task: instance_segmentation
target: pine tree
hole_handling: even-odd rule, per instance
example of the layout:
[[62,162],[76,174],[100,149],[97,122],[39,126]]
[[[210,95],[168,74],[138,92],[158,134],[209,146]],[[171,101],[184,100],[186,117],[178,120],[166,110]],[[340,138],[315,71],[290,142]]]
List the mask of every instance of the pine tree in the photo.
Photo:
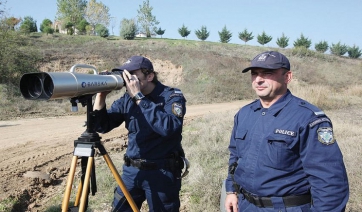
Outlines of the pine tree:
[[308,49],[311,45],[311,43],[312,41],[306,37],[302,34],[301,34],[300,38],[297,39],[294,43],[294,47],[302,47],[302,46]]
[[245,43],[253,39],[254,37],[253,35],[252,37],[252,32],[249,33],[246,28],[245,30],[244,28],[244,31],[240,33],[239,32],[238,38],[239,36],[239,39],[243,40]]
[[162,36],[165,32],[165,30],[162,30],[160,26],[158,29],[158,30],[155,31],[156,34],[161,36],[162,39]]
[[354,46],[349,48],[348,51],[348,56],[351,58],[359,58],[362,54],[361,50],[355,45]]
[[325,41],[320,41],[319,43],[315,44],[315,50],[318,52],[323,53],[327,51],[329,47],[328,43]]
[[289,38],[284,35],[284,33],[281,34],[283,35],[279,38],[277,38],[277,43],[276,41],[277,45],[281,48],[284,48],[288,46]]
[[220,41],[222,43],[227,43],[231,40],[232,34],[228,29],[227,31],[226,25],[225,25],[222,30],[221,32],[217,32],[219,33]]
[[342,56],[347,53],[348,49],[348,46],[344,44],[341,44],[339,41],[337,44],[333,44],[333,42],[330,48],[331,53],[338,56]]
[[181,28],[178,29],[178,31],[182,38],[183,36],[184,40],[191,32],[192,31],[188,30],[188,28],[184,26],[184,23]]
[[264,45],[268,43],[272,40],[272,36],[267,35],[263,30],[262,34],[257,36],[258,43],[261,43],[259,44]]
[[209,36],[210,32],[208,32],[206,26],[202,26],[200,30],[196,30],[195,33],[198,38],[199,39],[203,41],[207,39]]

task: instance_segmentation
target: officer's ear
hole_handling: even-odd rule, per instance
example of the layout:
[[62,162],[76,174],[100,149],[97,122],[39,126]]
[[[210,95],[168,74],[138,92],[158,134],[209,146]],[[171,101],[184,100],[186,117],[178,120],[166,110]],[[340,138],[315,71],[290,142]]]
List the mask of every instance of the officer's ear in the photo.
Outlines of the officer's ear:
[[150,72],[146,77],[146,78],[148,82],[152,82],[154,78],[155,74],[154,72]]
[[291,82],[293,74],[292,73],[290,70],[286,70],[286,72],[284,74],[284,81],[287,85],[288,84]]

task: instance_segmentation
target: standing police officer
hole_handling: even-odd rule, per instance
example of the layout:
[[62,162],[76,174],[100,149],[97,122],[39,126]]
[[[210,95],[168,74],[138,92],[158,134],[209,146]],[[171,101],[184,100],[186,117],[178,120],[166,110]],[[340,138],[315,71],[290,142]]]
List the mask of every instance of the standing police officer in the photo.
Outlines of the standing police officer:
[[[94,106],[97,127],[97,131],[101,133],[106,133],[119,126],[124,122],[128,132],[128,145],[124,160],[125,163],[123,167],[122,178],[129,192],[138,208],[141,208],[142,203],[147,200],[150,211],[179,211],[180,203],[179,196],[179,192],[181,188],[181,171],[183,167],[183,161],[184,153],[181,145],[183,120],[186,110],[185,105],[186,101],[181,91],[177,89],[168,87],[160,83],[157,79],[156,73],[150,60],[141,56],[132,56],[127,62],[117,69],[123,71],[122,75],[126,85],[127,91],[121,98],[115,101],[107,111],[105,102],[108,92],[97,93]],[[112,211],[133,211],[126,199],[121,189],[117,186],[112,207]]]
[[234,116],[234,125],[231,136],[229,148],[230,154],[229,163],[231,172],[226,180],[226,192],[225,207],[228,212],[249,211],[344,211],[348,200],[349,194],[348,180],[341,152],[335,139],[331,120],[317,107],[297,97],[293,96],[287,87],[292,78],[289,61],[283,54],[273,51],[267,51],[256,56],[251,62],[251,66],[243,70],[243,73],[251,71],[252,87],[260,98],[244,107]]

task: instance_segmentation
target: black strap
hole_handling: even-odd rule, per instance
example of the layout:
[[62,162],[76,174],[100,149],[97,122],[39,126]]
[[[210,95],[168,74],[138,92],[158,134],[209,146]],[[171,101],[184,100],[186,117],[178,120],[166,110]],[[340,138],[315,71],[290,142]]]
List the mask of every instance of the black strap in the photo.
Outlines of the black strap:
[[[282,197],[285,207],[293,207],[311,203],[311,195],[309,192],[308,194],[300,195],[294,195]],[[258,207],[265,208],[269,207],[273,207],[273,205],[272,201],[270,197],[259,197],[254,195],[249,192],[242,189],[241,191],[245,198],[247,200],[251,203]]]
[[137,159],[132,159],[125,155],[124,157],[124,161],[126,166],[132,166],[139,169],[144,170],[152,170],[166,168],[172,168],[174,165],[175,167],[175,159],[173,158],[169,158],[157,160],[153,160]]

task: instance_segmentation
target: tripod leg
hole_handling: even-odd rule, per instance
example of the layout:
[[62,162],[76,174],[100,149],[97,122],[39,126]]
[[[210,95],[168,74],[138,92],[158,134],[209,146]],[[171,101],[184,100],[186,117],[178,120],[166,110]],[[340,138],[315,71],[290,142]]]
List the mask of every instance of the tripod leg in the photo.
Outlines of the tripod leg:
[[79,206],[80,200],[82,193],[84,181],[86,171],[88,162],[88,157],[81,157],[81,168],[82,174],[80,179],[80,183],[79,184],[77,193],[75,201],[74,206],[78,207]]
[[80,212],[84,212],[85,210],[85,206],[88,196],[90,177],[91,175],[94,158],[93,157],[89,157],[85,176],[81,199],[79,210]]
[[78,188],[75,200],[74,206],[79,206],[80,199],[82,192],[83,186],[83,182],[80,182]]
[[74,178],[77,161],[78,157],[77,156],[73,156],[72,163],[71,161],[71,166],[67,181],[66,189],[63,200],[62,207],[62,212],[66,212],[68,211],[70,195],[73,182]]
[[121,189],[125,196],[127,200],[134,212],[139,212],[139,210],[134,201],[132,197],[128,191],[126,187],[112,161],[108,155],[109,154],[104,154],[103,156],[105,160],[113,175]]

